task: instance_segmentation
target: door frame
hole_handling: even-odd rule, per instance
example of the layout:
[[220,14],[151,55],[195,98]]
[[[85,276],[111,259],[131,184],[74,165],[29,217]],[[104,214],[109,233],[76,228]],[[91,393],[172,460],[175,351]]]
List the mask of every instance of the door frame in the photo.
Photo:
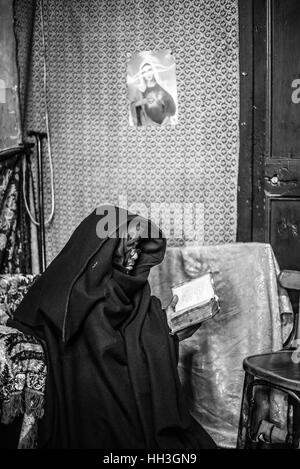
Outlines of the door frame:
[[239,20],[239,63],[240,85],[240,119],[239,123],[240,133],[239,165],[238,182],[237,211],[237,241],[252,241],[253,221],[252,212],[253,200],[253,90],[253,0],[238,0]]
[[272,0],[238,0],[239,12],[239,50],[240,72],[240,140],[238,187],[238,198],[237,241],[245,242],[250,241],[267,242],[266,229],[266,205],[264,187],[264,177],[265,161],[270,155],[269,143],[271,139],[271,78],[272,53],[271,48],[271,18]]

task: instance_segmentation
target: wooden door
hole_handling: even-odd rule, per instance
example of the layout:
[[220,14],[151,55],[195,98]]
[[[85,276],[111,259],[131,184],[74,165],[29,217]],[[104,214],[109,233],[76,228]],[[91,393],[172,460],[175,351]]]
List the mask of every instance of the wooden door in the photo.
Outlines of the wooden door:
[[300,269],[300,0],[240,0],[240,32],[241,132],[239,195],[238,240],[267,242],[271,244],[282,269]]

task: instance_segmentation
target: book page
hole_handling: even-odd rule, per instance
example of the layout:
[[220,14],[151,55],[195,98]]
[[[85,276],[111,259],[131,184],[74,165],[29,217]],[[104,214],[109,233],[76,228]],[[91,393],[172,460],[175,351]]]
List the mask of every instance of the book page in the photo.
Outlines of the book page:
[[179,314],[183,312],[193,308],[204,304],[208,302],[215,297],[211,274],[209,273],[192,280],[184,283],[181,285],[173,287],[172,290],[173,295],[178,295],[178,302],[175,309],[176,314]]

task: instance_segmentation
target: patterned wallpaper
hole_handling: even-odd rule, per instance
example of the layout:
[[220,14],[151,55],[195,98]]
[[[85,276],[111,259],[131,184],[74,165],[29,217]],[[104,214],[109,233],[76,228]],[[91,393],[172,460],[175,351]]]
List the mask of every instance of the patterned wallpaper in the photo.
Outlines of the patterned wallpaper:
[[[147,207],[152,203],[176,204],[178,211],[172,215],[177,224],[182,216],[182,204],[197,206],[201,214],[198,237],[194,240],[188,235],[189,227],[180,235],[171,233],[168,245],[199,244],[214,244],[236,241],[236,206],[239,139],[238,11],[237,0],[44,0],[44,13],[48,76],[48,96],[55,178],[56,212],[54,223],[47,231],[48,260],[52,259],[62,247],[78,223],[96,206],[104,202],[119,203],[120,199],[127,200],[129,207],[133,202],[144,203]],[[134,128],[129,126],[126,78],[127,55],[141,50],[171,49],[176,61],[177,86],[179,106],[178,124],[173,127],[151,127]],[[44,130],[43,77],[43,63],[39,4],[38,0],[37,4],[31,72],[26,112],[27,127]],[[26,41],[30,0],[16,0],[15,9],[21,79],[21,88],[25,83]],[[47,180],[47,210],[50,211],[50,186]]]

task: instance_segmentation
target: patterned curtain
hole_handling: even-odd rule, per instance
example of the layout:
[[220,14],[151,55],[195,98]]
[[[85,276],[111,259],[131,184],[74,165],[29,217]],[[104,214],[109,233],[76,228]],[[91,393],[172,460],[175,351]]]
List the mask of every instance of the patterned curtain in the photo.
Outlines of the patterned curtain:
[[[31,271],[30,248],[30,226],[27,214],[25,209],[23,195],[23,173],[22,168],[23,160],[23,156],[18,155],[2,161],[0,165],[0,273],[28,273]],[[28,193],[28,180],[27,176],[25,182],[25,189]],[[28,160],[26,164],[28,167]]]

